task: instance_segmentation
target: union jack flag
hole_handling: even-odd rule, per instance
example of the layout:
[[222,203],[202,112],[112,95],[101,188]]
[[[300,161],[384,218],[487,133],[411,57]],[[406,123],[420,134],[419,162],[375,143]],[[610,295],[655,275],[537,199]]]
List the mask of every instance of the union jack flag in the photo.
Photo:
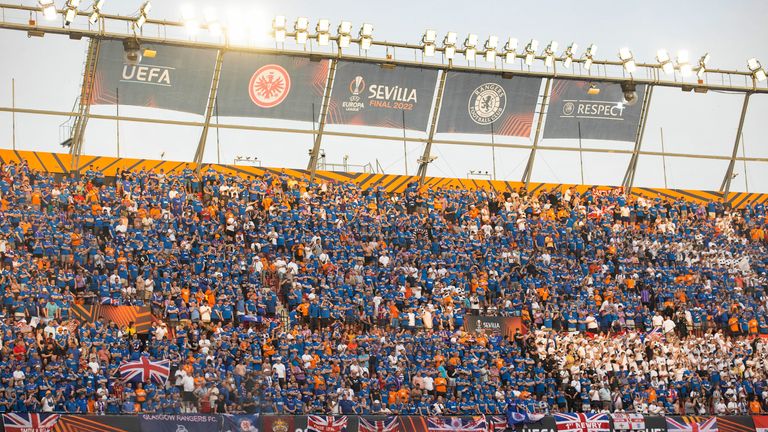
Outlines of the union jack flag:
[[394,432],[398,430],[398,421],[396,416],[389,416],[384,419],[367,419],[363,417],[359,417],[359,432]]
[[23,414],[11,413],[9,414],[3,414],[3,418],[4,430],[8,432],[50,432],[56,424],[59,418],[59,414]]
[[487,416],[486,419],[489,432],[499,432],[504,431],[507,427],[507,418],[504,416]]
[[715,417],[706,418],[693,416],[685,416],[683,417],[667,417],[666,419],[668,432],[718,432],[717,418]]
[[485,432],[488,430],[486,420],[484,416],[473,417],[469,418],[465,417],[437,417],[433,416],[427,418],[427,428],[429,432]]
[[554,417],[558,432],[610,432],[610,423],[608,414],[584,413],[563,413],[561,414],[555,414]]
[[119,370],[122,381],[127,382],[144,382],[153,381],[159,384],[165,384],[169,378],[170,372],[170,360],[166,360],[152,361],[143,355],[139,360],[127,362],[120,365]]
[[329,416],[309,416],[307,419],[307,426],[306,430],[310,432],[341,432],[346,430],[348,419],[346,416],[337,417]]

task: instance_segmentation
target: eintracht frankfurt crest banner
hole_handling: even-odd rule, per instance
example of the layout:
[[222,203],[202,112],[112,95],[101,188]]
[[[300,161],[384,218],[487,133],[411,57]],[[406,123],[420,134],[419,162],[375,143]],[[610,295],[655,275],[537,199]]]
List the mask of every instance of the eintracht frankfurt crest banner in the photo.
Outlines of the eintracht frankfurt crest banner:
[[158,44],[141,44],[142,59],[136,64],[128,64],[124,59],[123,41],[117,40],[102,40],[100,44],[91,97],[91,104],[127,105],[166,109],[187,112],[201,115],[205,113],[214,71],[217,51],[213,49],[182,47]]
[[[640,121],[645,85],[636,85],[637,98],[632,105],[624,102],[624,93],[620,85],[615,83],[593,83],[585,81],[563,80],[554,80],[543,134],[543,139],[589,139],[634,142]],[[587,93],[591,86],[600,89],[599,93],[591,95]]]
[[325,60],[314,61],[304,57],[228,52],[224,56],[217,95],[218,115],[233,117],[251,117],[294,120],[311,122],[319,119],[324,88],[326,84],[329,62]]
[[444,133],[489,134],[523,137],[530,137],[535,110],[541,84],[541,78],[519,77],[504,78],[498,75],[463,72],[448,72],[441,107],[437,132]]
[[339,62],[336,69],[327,120],[328,124],[361,125],[426,131],[436,88],[438,72],[433,70],[399,66],[395,68],[385,68],[376,64],[353,62]]

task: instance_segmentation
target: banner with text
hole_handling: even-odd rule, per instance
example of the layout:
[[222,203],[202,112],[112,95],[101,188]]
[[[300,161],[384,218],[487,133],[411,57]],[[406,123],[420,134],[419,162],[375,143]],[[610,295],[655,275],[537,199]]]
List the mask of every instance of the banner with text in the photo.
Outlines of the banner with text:
[[426,131],[428,124],[437,81],[437,70],[432,70],[409,67],[384,68],[376,64],[353,62],[338,62],[326,123],[333,124],[375,126],[390,128],[405,128],[411,130]]
[[465,317],[465,322],[464,327],[467,332],[472,333],[478,330],[489,332],[499,332],[500,334],[509,336],[510,338],[514,336],[515,333],[519,328],[522,333],[525,333],[525,329],[523,325],[520,317],[485,316],[470,315]]
[[[620,85],[615,83],[594,83],[586,81],[562,80],[554,80],[543,135],[543,139],[590,139],[634,142],[640,121],[641,111],[644,97],[645,85],[636,85],[636,98],[631,105],[624,102],[624,93]],[[588,94],[589,88],[600,89],[591,91],[597,94]]]
[[212,49],[181,47],[158,44],[141,44],[143,56],[137,65],[127,64],[124,60],[123,42],[119,40],[103,40],[100,45],[91,98],[91,104],[127,105],[167,109],[203,115],[206,109],[216,61],[217,50]]
[[206,415],[202,414],[196,415],[164,415],[159,414],[155,415],[139,415],[139,426],[141,432],[207,432],[220,429],[220,417],[215,415]]
[[437,133],[490,134],[523,137],[530,137],[535,110],[542,80],[538,78],[522,77],[504,78],[498,75],[462,72],[448,72],[446,80],[439,118]]
[[304,57],[227,52],[224,57],[217,94],[218,116],[250,117],[295,120],[311,122],[318,120],[321,109],[322,98],[328,74],[329,60],[314,61]]

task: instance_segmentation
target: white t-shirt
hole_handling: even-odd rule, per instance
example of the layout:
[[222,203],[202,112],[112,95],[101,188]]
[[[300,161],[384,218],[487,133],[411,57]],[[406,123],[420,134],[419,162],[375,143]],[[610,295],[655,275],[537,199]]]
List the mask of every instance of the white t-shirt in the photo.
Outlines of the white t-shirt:
[[206,322],[210,322],[211,320],[211,307],[206,305],[201,305],[199,308],[200,315],[201,319],[201,321]]

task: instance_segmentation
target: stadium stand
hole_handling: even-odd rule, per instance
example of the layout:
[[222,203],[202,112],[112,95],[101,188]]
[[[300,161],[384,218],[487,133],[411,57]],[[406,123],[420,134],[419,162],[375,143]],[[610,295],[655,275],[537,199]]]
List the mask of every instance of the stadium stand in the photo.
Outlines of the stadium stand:
[[[736,210],[724,202],[625,194],[621,189],[552,187],[536,191],[449,187],[419,188],[416,183],[404,183],[401,192],[324,179],[311,186],[301,178],[269,170],[258,176],[224,174],[215,170],[119,170],[107,178],[100,169],[83,168],[80,176],[55,174],[33,169],[24,160],[5,162],[0,169],[0,252],[3,264],[0,280],[3,301],[0,412],[135,413],[419,414],[424,415],[526,413],[624,411],[651,414],[759,414],[768,410],[768,322],[766,216],[764,203],[751,201]],[[521,331],[466,331],[467,319],[484,316],[516,317],[522,324]],[[97,312],[127,307],[130,322]],[[137,370],[148,379],[144,385],[121,380]],[[140,323],[140,312],[148,308],[154,319]]]

